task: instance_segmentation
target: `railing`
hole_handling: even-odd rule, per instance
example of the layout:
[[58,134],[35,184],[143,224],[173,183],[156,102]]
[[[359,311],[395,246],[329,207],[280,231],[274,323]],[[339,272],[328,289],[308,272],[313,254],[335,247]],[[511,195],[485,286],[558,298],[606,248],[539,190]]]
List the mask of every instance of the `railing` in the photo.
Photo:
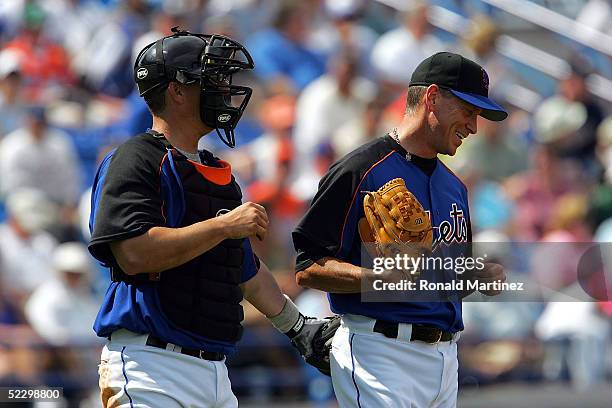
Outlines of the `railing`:
[[[590,47],[612,57],[612,36],[600,32],[539,5],[526,0],[480,0],[532,23],[554,32],[565,36],[579,43]],[[501,35],[497,41],[496,48],[501,55],[516,61],[556,79],[561,79],[570,72],[570,66],[566,61],[529,44],[507,35]],[[469,20],[454,12],[439,6],[431,6],[429,17],[431,23],[435,26],[461,37],[469,27]],[[612,81],[598,74],[591,74],[586,81],[589,92],[608,102],[612,102]],[[516,106],[527,111],[533,111],[540,98],[537,93],[525,87],[518,85],[509,102]],[[405,8],[405,3],[400,0],[376,0],[400,11]]]
[[590,47],[609,56],[612,56],[612,37],[593,28],[562,15],[533,2],[526,0],[479,0],[496,7],[508,13],[521,18],[534,24],[571,39],[579,43]]
[[[566,61],[531,45],[507,35],[500,35],[496,45],[497,51],[502,55],[539,71],[560,80],[570,72],[570,66]],[[463,35],[469,27],[469,20],[454,12],[438,6],[432,6],[430,12],[430,22],[435,26],[459,36]],[[587,87],[591,93],[607,101],[612,102],[612,81],[598,74],[591,74],[587,79]],[[519,86],[517,90],[519,97],[509,102],[527,111],[531,111],[538,95],[527,88]]]

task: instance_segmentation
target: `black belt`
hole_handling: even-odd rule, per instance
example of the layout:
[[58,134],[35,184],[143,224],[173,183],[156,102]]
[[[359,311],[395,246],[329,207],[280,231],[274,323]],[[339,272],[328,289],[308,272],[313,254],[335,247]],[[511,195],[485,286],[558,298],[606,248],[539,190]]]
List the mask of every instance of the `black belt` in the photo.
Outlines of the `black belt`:
[[[179,353],[206,360],[215,361],[222,361],[225,357],[225,355],[219,352],[214,352],[196,349],[184,348],[182,347]],[[166,342],[151,335],[147,337],[146,345],[149,346],[165,349],[169,343]]]
[[[420,341],[432,344],[449,341],[453,340],[453,333],[443,331],[437,328],[430,326],[416,324],[412,324],[411,341]],[[376,320],[373,330],[375,332],[380,333],[387,337],[396,339],[398,337],[399,327],[399,323],[380,320]]]

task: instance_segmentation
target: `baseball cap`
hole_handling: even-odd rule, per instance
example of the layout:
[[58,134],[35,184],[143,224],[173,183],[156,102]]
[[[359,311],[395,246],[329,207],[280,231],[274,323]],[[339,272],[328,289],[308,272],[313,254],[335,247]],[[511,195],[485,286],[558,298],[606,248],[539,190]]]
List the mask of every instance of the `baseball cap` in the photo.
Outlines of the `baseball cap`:
[[50,227],[58,221],[58,209],[46,196],[42,191],[31,188],[20,187],[7,195],[6,204],[6,208],[8,213],[19,225],[23,229],[29,233],[34,234]]
[[365,4],[365,0],[325,0],[325,9],[329,16],[333,19],[345,19],[355,17],[363,8]]
[[62,244],[61,244],[54,250],[52,258],[52,263],[55,270],[59,272],[68,272],[88,274],[92,274],[92,264],[89,253],[86,246],[84,244],[77,242],[67,242]]
[[542,103],[534,113],[533,118],[535,137],[536,141],[543,143],[553,143],[569,136],[581,128],[587,122],[587,111],[585,106],[580,102],[572,102],[561,96],[553,96]]
[[457,97],[462,100],[481,109],[481,116],[492,121],[503,121],[508,115],[503,107],[488,98],[489,78],[485,70],[478,64],[458,54],[447,52],[439,52],[427,58],[419,64],[413,73],[409,86],[426,86],[435,84],[442,88],[447,89]]
[[0,53],[0,79],[4,79],[13,74],[20,74],[20,57],[15,51],[11,50],[5,50]]

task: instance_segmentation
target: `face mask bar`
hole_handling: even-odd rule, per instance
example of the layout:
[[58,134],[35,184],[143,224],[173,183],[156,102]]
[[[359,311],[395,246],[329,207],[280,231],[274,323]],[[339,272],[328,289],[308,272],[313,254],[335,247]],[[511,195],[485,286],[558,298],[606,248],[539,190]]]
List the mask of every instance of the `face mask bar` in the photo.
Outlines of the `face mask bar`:
[[212,76],[219,73],[231,75],[242,70],[249,70],[254,68],[254,63],[251,56],[243,45],[227,37],[220,35],[211,35],[207,40],[207,45],[202,56],[202,63],[203,75],[208,75]]
[[[204,123],[215,128],[220,139],[230,148],[235,147],[235,137],[234,130],[250,99],[252,92],[251,88],[232,84],[232,75],[246,69],[253,69],[254,65],[252,58],[244,46],[224,36],[218,35],[208,36],[207,44],[202,55],[201,96],[201,117]],[[233,106],[231,102],[232,97],[243,97],[239,106]]]

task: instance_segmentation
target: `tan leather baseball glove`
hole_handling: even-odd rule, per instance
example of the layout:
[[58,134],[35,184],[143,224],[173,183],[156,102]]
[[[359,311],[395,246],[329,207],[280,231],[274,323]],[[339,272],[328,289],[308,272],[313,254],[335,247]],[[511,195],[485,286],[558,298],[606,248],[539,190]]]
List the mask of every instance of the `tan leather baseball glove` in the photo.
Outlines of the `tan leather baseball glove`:
[[[405,253],[411,256],[419,256],[424,252],[431,251],[433,235],[430,219],[420,202],[407,188],[402,178],[396,178],[391,180],[374,192],[367,192],[363,202],[365,217],[360,220],[358,226],[361,239],[365,243],[375,243],[376,256],[391,257]],[[365,247],[374,247],[372,244]]]

